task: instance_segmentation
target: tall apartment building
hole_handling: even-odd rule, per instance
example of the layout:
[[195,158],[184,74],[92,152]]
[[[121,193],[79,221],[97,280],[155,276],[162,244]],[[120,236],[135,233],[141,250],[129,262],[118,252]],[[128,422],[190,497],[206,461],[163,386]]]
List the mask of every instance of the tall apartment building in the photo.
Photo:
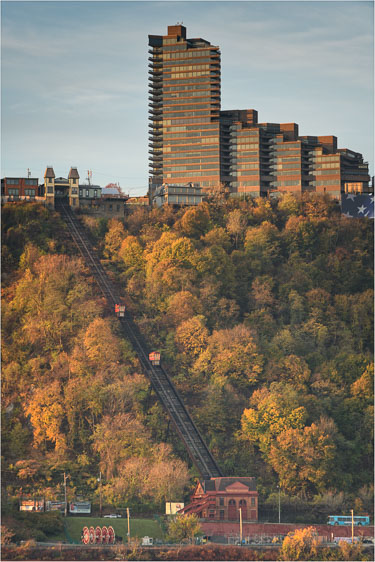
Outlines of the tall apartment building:
[[149,71],[150,159],[151,185],[197,183],[203,187],[208,188],[220,182],[220,125],[219,121],[220,101],[220,49],[202,38],[186,39],[186,28],[182,25],[169,26],[167,35],[163,36],[149,35],[150,57]]
[[338,149],[336,136],[299,136],[298,124],[258,123],[258,112],[253,109],[220,111],[221,80],[219,48],[200,38],[186,39],[186,27],[181,25],[169,26],[167,36],[149,35],[149,63],[150,190],[154,194],[159,186],[168,184],[178,186],[192,184],[206,191],[222,183],[228,185],[233,196],[249,195],[254,196],[268,195],[271,191],[300,193],[311,191],[330,194],[338,198],[341,191],[367,192],[369,183],[368,165],[360,154],[347,149]]

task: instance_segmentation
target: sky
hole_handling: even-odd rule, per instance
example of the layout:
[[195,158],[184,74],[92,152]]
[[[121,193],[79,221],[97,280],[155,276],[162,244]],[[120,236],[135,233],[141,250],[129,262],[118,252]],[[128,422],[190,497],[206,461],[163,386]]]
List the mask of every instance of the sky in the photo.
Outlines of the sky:
[[56,176],[66,177],[71,166],[77,166],[83,184],[88,170],[92,170],[92,183],[102,185],[118,182],[125,193],[135,196],[146,194],[148,178],[148,34],[165,35],[169,26],[181,21],[187,28],[187,37],[202,37],[221,48],[221,109],[257,109],[259,122],[298,122],[300,135],[337,135],[339,148],[348,148],[361,153],[370,165],[370,175],[374,175],[373,60],[373,2],[351,1],[237,1],[143,1],[23,2],[2,0],[1,5],[1,61],[2,65],[1,96],[1,177],[27,177],[27,168],[41,183],[46,166],[53,166]]

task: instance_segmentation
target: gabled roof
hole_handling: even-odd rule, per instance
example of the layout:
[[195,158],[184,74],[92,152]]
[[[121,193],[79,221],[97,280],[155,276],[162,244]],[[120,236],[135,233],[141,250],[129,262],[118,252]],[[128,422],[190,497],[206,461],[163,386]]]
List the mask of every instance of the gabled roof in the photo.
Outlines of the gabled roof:
[[47,166],[44,176],[44,178],[53,178],[55,177],[55,173],[54,172],[53,167],[51,167]]
[[256,491],[256,481],[255,477],[218,477],[216,478],[212,478],[203,482],[203,487],[206,492],[213,491],[225,491],[229,486],[232,491],[235,487],[236,482],[242,490],[246,487],[250,491]]
[[79,177],[78,171],[76,167],[71,167],[69,173],[68,178],[71,179],[79,179],[80,175]]

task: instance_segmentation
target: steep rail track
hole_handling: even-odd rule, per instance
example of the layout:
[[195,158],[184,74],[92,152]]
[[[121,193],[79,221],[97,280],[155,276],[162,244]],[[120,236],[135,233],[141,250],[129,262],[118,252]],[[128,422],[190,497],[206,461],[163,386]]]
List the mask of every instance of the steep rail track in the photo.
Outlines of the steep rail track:
[[[144,372],[149,379],[159,399],[172,420],[174,426],[183,442],[190,457],[204,480],[209,478],[223,476],[221,471],[189,414],[178,392],[163,367],[152,365],[148,358],[150,350],[145,340],[127,309],[124,317],[119,318],[124,335],[131,343],[138,357]],[[60,212],[68,227],[71,236],[78,249],[96,280],[103,295],[113,310],[115,304],[121,301],[120,297],[114,285],[105,271],[82,225],[70,207],[60,201],[56,206],[56,210]]]

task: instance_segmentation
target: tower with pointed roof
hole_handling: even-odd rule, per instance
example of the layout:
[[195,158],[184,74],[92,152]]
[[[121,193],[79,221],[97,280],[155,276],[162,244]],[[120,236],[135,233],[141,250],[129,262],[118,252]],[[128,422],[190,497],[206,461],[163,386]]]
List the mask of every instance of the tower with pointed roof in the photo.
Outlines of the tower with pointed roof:
[[78,171],[76,167],[71,167],[69,173],[68,178],[69,186],[68,197],[70,207],[79,208],[79,175]]
[[54,207],[55,201],[55,174],[52,166],[47,166],[44,176],[44,187],[45,191],[46,205],[50,207]]

